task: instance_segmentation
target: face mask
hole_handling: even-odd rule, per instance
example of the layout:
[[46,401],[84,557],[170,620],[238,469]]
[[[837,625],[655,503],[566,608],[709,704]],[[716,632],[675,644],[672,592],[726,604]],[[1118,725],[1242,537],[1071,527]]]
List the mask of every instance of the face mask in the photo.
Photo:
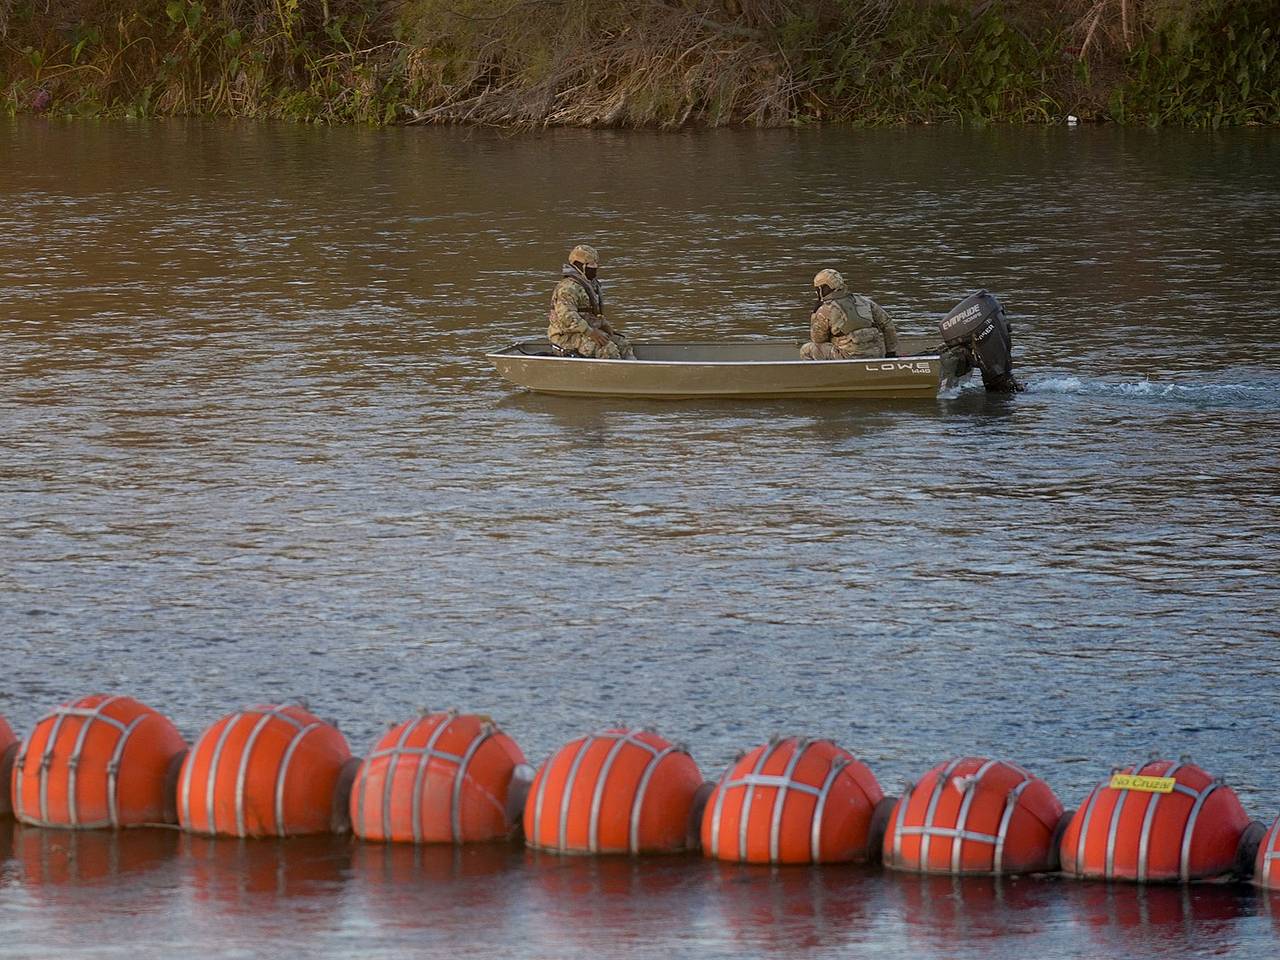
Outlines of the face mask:
[[584,271],[587,278],[591,280],[595,280],[598,272],[598,267],[594,266],[587,266]]

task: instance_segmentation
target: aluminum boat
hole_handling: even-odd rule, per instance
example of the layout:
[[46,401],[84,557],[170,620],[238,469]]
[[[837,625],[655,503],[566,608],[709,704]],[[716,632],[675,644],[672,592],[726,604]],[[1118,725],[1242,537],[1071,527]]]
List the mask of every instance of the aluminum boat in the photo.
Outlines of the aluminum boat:
[[765,340],[688,343],[634,343],[635,360],[601,360],[557,355],[546,340],[521,341],[486,355],[505,379],[533,391],[560,395],[671,399],[714,398],[931,398],[938,394],[943,376],[936,337],[900,337],[898,358],[810,361],[800,358],[799,343],[789,340]]
[[519,342],[486,355],[504,378],[533,391],[572,396],[603,396],[658,399],[723,398],[931,398],[978,370],[988,392],[1013,393],[1024,389],[1012,372],[1012,327],[997,299],[984,289],[959,302],[939,323],[939,336],[899,335],[897,358],[808,361],[800,356],[800,343],[775,339],[713,342],[634,343],[635,360],[600,360],[564,355],[545,340]]

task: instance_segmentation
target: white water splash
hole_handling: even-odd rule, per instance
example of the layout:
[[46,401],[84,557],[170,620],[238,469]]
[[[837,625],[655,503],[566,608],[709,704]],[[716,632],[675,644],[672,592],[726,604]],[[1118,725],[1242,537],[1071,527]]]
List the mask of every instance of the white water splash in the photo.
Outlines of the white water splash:
[[1070,376],[1029,377],[1028,391],[1034,393],[1149,399],[1205,405],[1239,405],[1280,408],[1280,384],[1266,380],[1252,383],[1221,383],[1189,384],[1147,380],[1131,381],[1111,381]]

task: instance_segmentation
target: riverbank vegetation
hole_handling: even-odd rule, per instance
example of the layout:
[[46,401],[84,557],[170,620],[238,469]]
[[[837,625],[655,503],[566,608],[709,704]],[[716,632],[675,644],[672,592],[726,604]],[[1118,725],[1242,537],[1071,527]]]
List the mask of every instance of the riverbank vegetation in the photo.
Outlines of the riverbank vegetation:
[[1080,0],[1049,4],[1023,0],[350,0],[0,0],[0,111],[95,117],[236,116],[325,122],[657,126],[809,123],[1060,122],[1063,118],[1208,127],[1280,123],[1280,0]]

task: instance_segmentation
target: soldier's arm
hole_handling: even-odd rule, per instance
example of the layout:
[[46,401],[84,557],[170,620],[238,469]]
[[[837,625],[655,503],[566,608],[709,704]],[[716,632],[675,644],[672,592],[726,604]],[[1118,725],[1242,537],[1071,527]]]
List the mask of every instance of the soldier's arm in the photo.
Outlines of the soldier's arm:
[[579,311],[576,294],[571,281],[562,281],[555,289],[552,300],[552,309],[557,319],[567,332],[574,332],[584,334],[590,332],[591,326]]
[[896,328],[884,309],[871,300],[873,324],[882,332],[885,343],[886,353],[897,353],[898,345]]
[[829,342],[831,338],[830,324],[831,310],[832,304],[823,304],[811,316],[810,340],[815,344]]

